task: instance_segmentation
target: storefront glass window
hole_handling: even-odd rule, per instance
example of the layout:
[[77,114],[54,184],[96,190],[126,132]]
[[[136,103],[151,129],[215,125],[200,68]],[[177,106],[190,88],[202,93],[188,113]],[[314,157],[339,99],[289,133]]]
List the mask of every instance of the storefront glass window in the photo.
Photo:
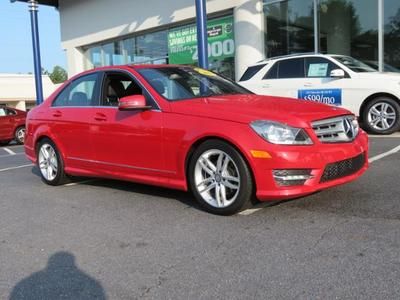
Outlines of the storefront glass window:
[[[208,47],[208,53],[209,69],[210,69],[232,79],[234,78],[234,60],[235,48],[233,26],[233,16],[227,16],[225,17],[209,20],[207,23]],[[196,65],[198,64],[197,41],[197,29],[195,24],[188,25],[170,29],[168,33],[168,44],[169,62],[172,64],[185,64]]]
[[102,58],[101,47],[92,47],[94,48],[90,48],[87,52],[88,58],[90,64],[90,68],[99,67],[103,65],[102,60]]
[[[170,29],[115,41],[98,46],[86,48],[86,54],[88,61],[88,68],[102,66],[134,63],[151,64],[184,64],[197,65],[197,41],[196,28],[195,24],[191,24]],[[234,79],[234,57],[235,49],[233,29],[233,16],[227,16],[208,21],[209,63],[209,68],[230,78]]]
[[378,63],[378,26],[377,15],[378,5],[377,0],[324,0],[320,2],[319,10],[320,34],[320,46],[323,53],[348,55],[370,64]]
[[314,33],[313,0],[294,0],[278,1],[264,0],[264,11],[265,17],[266,35],[265,39],[266,43],[266,53],[267,57],[270,57],[295,53],[309,52],[314,50]]
[[122,42],[124,57],[124,63],[134,63],[135,59],[134,61],[136,50],[136,45],[135,38],[129,38],[122,41]]
[[136,50],[135,63],[153,63],[158,64],[167,62],[168,51],[167,40],[167,31],[160,31],[153,33],[144,35],[136,37]]
[[102,46],[103,54],[103,64],[106,65],[113,65],[114,44],[115,43],[110,43]]
[[400,72],[400,0],[385,0],[384,5],[384,50],[385,54],[384,58],[385,62],[384,69],[385,71],[396,72]]

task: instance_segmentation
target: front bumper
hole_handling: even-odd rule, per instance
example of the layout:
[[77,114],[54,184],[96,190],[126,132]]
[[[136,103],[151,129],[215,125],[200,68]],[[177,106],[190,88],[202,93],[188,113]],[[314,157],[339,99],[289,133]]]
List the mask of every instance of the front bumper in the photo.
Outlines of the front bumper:
[[[320,143],[309,146],[294,147],[282,146],[273,146],[272,149],[264,149],[270,153],[272,158],[267,160],[253,159],[252,163],[256,182],[256,196],[261,201],[290,199],[309,194],[328,188],[349,182],[354,180],[361,176],[368,168],[368,137],[362,130],[355,140],[350,143],[340,143],[334,144]],[[281,170],[283,169],[290,170],[307,169],[311,169],[311,178],[306,180],[304,184],[291,186],[282,186],[277,183],[273,176],[273,170]],[[324,172],[327,166],[343,161],[360,157],[364,154],[363,160],[354,172],[345,172],[340,176],[336,176],[326,179]]]

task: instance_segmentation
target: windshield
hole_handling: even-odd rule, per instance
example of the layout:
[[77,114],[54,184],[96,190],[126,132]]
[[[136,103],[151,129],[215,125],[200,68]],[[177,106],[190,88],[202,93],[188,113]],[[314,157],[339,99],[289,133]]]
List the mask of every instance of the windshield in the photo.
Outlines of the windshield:
[[376,70],[375,69],[360,61],[351,57],[347,56],[332,56],[332,58],[333,58],[347,67],[353,71],[358,73],[361,72],[376,72]]
[[168,67],[152,68],[136,69],[160,95],[171,101],[186,99],[191,99],[201,97],[220,95],[245,94],[251,94],[251,92],[233,82],[210,71],[203,69],[184,66],[180,67]]

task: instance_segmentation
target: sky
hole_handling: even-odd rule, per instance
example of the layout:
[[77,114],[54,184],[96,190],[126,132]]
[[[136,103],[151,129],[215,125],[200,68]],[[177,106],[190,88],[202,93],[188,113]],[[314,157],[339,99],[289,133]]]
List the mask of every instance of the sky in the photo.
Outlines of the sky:
[[[21,2],[12,3],[8,0],[0,0],[0,73],[34,73],[33,61],[31,32],[30,17],[27,3]],[[66,55],[61,46],[60,28],[59,13],[55,8],[41,5],[38,11],[40,44],[42,68],[51,71],[55,65],[59,65],[66,69]]]

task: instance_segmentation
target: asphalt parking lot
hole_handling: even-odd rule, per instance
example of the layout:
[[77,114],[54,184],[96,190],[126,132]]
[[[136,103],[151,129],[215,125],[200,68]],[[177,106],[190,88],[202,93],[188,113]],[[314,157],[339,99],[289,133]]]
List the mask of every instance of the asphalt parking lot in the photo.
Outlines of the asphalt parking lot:
[[373,161],[368,172],[357,181],[303,198],[268,206],[260,206],[231,217],[215,216],[199,210],[190,194],[171,190],[130,183],[106,180],[78,181],[59,187],[52,187],[42,184],[37,169],[23,156],[23,146],[9,146],[0,150],[0,299],[55,299],[55,294],[62,294],[62,299],[283,299],[400,299],[400,151],[400,134],[387,137],[371,137],[370,157]]

